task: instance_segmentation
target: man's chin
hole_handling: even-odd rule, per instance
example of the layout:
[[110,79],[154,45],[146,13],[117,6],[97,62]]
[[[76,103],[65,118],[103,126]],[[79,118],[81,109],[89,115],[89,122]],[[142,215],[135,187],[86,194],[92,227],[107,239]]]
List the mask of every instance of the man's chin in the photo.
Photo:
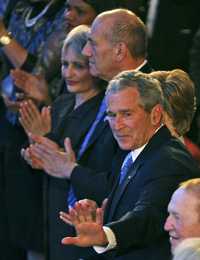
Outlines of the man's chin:
[[123,150],[132,150],[130,144],[129,144],[125,142],[123,142],[119,140],[117,140],[119,147]]
[[181,241],[179,240],[170,240],[171,248],[172,255],[174,252],[175,248],[179,245]]

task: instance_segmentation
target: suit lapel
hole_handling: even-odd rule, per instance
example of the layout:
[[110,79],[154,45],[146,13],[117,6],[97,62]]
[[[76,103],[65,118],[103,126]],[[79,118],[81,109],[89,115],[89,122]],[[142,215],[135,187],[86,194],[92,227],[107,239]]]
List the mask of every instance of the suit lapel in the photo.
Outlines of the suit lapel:
[[150,154],[152,157],[152,150],[156,150],[164,142],[168,141],[171,136],[169,131],[164,125],[151,139],[147,145],[138,157],[131,167],[124,182],[120,185],[118,185],[118,181],[116,184],[114,188],[109,197],[108,204],[106,208],[105,217],[105,222],[112,221],[114,214],[119,203],[120,199],[124,193],[127,187],[133,180],[137,175],[141,167],[145,162],[146,158],[149,158]]
[[115,211],[120,200],[120,198],[121,198],[130,182],[134,181],[133,180],[136,176],[140,167],[141,167],[141,162],[137,162],[139,163],[133,163],[133,164],[129,170],[123,182],[119,185],[119,179],[117,182],[113,191],[110,195],[109,198],[108,211],[106,215],[108,219],[108,221],[111,220],[114,215]]

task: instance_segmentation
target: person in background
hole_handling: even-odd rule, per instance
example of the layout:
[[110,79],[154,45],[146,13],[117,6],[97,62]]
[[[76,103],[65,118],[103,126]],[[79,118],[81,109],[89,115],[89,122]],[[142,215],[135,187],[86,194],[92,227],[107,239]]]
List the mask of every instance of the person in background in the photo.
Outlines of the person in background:
[[200,237],[200,217],[199,219],[200,213],[199,209],[200,183],[200,178],[196,178],[184,182],[180,184],[179,188],[174,192],[169,203],[168,208],[169,217],[166,220],[164,227],[169,234],[171,247],[172,252],[174,252],[179,244],[187,238],[191,238]]
[[164,96],[165,100],[164,117],[164,122],[171,132],[173,136],[177,137],[177,138],[181,139],[196,160],[200,163],[200,151],[197,145],[191,142],[189,138],[185,137],[190,128],[196,109],[196,104],[195,89],[194,84],[187,73],[180,69],[176,69],[171,71],[156,71],[151,73],[151,75],[160,81]]
[[160,81],[163,91],[166,103],[165,107],[164,120],[165,123],[171,132],[173,136],[181,139],[185,144],[188,149],[196,160],[200,163],[200,152],[199,147],[192,142],[186,135],[190,129],[191,124],[196,110],[196,100],[194,84],[187,73],[179,69],[169,71],[156,71],[151,73],[151,75]]
[[191,77],[195,84],[195,91],[197,99],[197,104],[199,107],[200,103],[200,96],[199,75],[198,73],[200,65],[199,61],[200,53],[200,46],[199,42],[200,34],[200,26],[199,26],[193,38],[192,45],[190,50],[189,71]]
[[200,81],[199,75],[199,71],[200,65],[199,61],[200,53],[200,45],[199,41],[200,37],[200,24],[193,38],[192,45],[190,49],[189,71],[191,77],[194,82],[195,86],[195,91],[197,99],[197,110],[191,127],[191,131],[188,134],[188,135],[199,147],[200,143],[200,90],[199,79]]
[[0,3],[0,17],[2,18],[4,15],[6,11],[6,10],[9,0],[1,0]]
[[186,239],[182,242],[180,244],[174,251],[174,253],[173,260],[199,260],[200,258],[200,237],[196,238],[190,238]]
[[155,70],[171,70],[176,68],[180,68],[188,72],[189,68],[189,52],[192,44],[192,40],[195,33],[198,27],[199,23],[198,14],[200,10],[200,2],[193,0],[189,1],[185,0],[168,0],[164,1],[160,0],[147,0],[149,6],[147,14],[147,18],[146,23],[148,28],[149,42],[149,47],[148,51],[149,55],[149,60]]

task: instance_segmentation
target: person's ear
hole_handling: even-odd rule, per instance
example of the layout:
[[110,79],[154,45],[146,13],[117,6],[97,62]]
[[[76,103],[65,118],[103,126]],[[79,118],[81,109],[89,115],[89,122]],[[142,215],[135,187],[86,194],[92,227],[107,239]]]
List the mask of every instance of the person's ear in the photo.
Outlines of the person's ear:
[[162,121],[163,113],[163,109],[161,105],[159,104],[158,104],[154,106],[151,112],[151,121],[152,125],[157,125],[161,123]]
[[125,43],[121,42],[120,42],[118,43],[117,43],[114,50],[115,52],[116,61],[118,61],[118,62],[122,60],[123,60],[127,53],[127,47]]

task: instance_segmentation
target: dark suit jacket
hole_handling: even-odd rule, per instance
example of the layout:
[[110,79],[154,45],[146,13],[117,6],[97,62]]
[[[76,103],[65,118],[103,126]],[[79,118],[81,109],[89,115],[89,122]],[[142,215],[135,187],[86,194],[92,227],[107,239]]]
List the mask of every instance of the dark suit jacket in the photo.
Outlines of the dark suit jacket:
[[[112,160],[118,148],[117,144],[112,135],[112,133],[107,122],[102,119],[97,126],[97,127],[90,139],[86,149],[78,162],[81,166],[77,167],[83,169],[83,176],[78,176],[79,183],[84,183],[81,192],[75,185],[73,186],[77,199],[85,198],[85,197],[93,199],[95,198],[100,201],[107,196],[106,188],[99,185],[99,192],[94,194],[93,189],[89,184],[90,180],[93,176],[93,173],[97,174],[97,175],[103,171],[110,171]],[[89,249],[78,248],[71,246],[62,246],[60,241],[65,236],[70,235],[74,235],[74,229],[58,219],[59,211],[67,211],[67,195],[70,183],[69,181],[57,178],[49,177],[48,180],[48,208],[47,215],[48,219],[49,237],[49,259],[53,260],[57,259],[61,260],[68,259],[77,259],[82,257],[88,253]],[[78,108],[77,111],[70,111],[74,103],[73,96],[66,98],[59,98],[52,113],[55,115],[53,119],[53,131],[51,135],[51,138],[58,141],[63,147],[63,141],[65,137],[70,137],[72,142],[72,146],[76,153],[76,155],[86,134],[94,121],[102,99],[105,93],[102,93],[99,97],[95,97],[92,101],[87,102]],[[87,170],[93,172],[89,175]]]
[[191,156],[182,144],[176,139],[171,136],[167,128],[162,127],[153,137],[139,156],[134,163],[125,180],[120,186],[116,182],[116,185],[109,197],[105,213],[105,222],[114,231],[117,241],[117,247],[114,251],[106,253],[102,258],[111,259],[118,259],[143,260],[146,258],[154,260],[170,260],[170,252],[167,233],[164,231],[163,227],[167,214],[167,208],[171,195],[177,187],[179,183],[187,179],[200,176],[200,171],[196,164],[193,160]]

